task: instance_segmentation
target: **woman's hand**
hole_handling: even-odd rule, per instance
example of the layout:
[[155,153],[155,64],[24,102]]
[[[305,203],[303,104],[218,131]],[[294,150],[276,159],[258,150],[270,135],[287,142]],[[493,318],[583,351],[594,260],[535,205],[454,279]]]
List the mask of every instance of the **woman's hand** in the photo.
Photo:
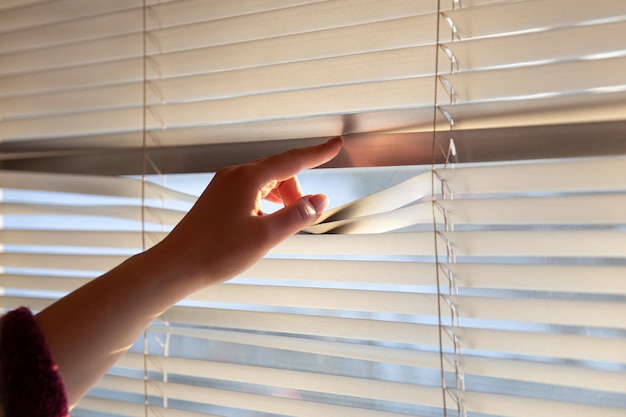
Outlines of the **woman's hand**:
[[[179,271],[188,279],[197,279],[199,287],[226,280],[242,272],[262,257],[271,248],[286,238],[314,222],[329,204],[326,196],[319,194],[303,196],[296,175],[301,170],[318,166],[335,157],[343,145],[341,139],[335,138],[321,145],[292,150],[276,155],[220,170],[187,215],[160,245],[159,252],[164,250],[169,258],[188,269]],[[272,214],[264,215],[261,209],[261,199],[284,204],[284,208]]]
[[[164,251],[171,260],[179,264],[186,279],[196,279],[198,287],[226,280],[238,274],[260,259],[271,248],[286,238],[314,222],[328,205],[326,196],[319,194],[303,196],[296,175],[299,171],[323,164],[337,155],[342,145],[341,139],[335,138],[322,145],[292,150],[276,155],[220,170],[188,214],[160,245],[159,252]],[[264,215],[261,208],[261,199],[284,204],[284,208],[272,214]]]

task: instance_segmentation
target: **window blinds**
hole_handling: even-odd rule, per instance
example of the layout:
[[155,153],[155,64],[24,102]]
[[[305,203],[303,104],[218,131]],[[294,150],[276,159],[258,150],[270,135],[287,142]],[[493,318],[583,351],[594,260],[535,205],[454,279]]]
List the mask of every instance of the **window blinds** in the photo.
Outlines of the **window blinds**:
[[345,150],[334,165],[353,168],[320,170],[302,175],[320,191],[336,187],[339,199],[353,192],[352,199],[330,211],[319,224],[285,242],[254,267],[229,283],[201,291],[166,312],[75,409],[73,415],[172,416],[402,416],[487,416],[621,416],[626,408],[626,302],[624,212],[624,121],[626,5],[616,1],[525,0],[373,1],[114,1],[45,0],[2,3],[0,7],[0,142],[1,156],[0,305],[4,310],[27,304],[35,311],[129,256],[159,241],[191,205],[202,186],[190,187],[191,178],[169,173],[203,171],[328,136],[345,134]]

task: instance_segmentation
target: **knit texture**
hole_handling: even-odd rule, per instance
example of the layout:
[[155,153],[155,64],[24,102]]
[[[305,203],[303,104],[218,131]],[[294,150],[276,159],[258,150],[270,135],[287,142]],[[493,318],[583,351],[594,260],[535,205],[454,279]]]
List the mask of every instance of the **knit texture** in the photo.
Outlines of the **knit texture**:
[[52,358],[40,329],[32,313],[26,307],[21,307],[3,316],[0,343],[0,397],[3,403],[5,416],[36,417],[65,417],[69,416],[66,395],[57,367]]

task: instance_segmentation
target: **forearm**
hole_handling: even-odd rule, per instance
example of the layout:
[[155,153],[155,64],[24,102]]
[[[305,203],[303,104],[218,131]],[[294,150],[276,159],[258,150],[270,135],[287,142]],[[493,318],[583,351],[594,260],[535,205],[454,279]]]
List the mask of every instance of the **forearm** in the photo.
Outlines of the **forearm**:
[[176,279],[176,266],[166,264],[167,257],[160,255],[161,248],[157,246],[149,251],[131,258],[114,269],[53,304],[41,312],[36,317],[64,382],[69,404],[73,406],[134,342],[150,323],[165,309],[196,289],[192,281]]

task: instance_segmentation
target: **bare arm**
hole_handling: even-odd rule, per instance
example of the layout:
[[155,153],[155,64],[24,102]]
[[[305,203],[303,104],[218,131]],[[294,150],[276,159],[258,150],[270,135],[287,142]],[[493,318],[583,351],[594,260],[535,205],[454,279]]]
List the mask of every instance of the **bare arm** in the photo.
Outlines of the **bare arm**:
[[[176,302],[198,289],[227,280],[243,271],[260,259],[271,248],[289,236],[315,221],[327,206],[327,199],[324,195],[302,196],[295,174],[302,170],[318,166],[333,158],[341,149],[341,140],[336,139],[319,146],[295,150],[219,171],[192,209],[163,242],[145,252],[131,258],[114,269],[65,297],[39,313],[36,318],[42,330],[65,385],[70,407],[74,406],[95,383],[135,341],[153,319]],[[262,215],[259,202],[264,198],[286,204],[284,208],[273,214]]]

